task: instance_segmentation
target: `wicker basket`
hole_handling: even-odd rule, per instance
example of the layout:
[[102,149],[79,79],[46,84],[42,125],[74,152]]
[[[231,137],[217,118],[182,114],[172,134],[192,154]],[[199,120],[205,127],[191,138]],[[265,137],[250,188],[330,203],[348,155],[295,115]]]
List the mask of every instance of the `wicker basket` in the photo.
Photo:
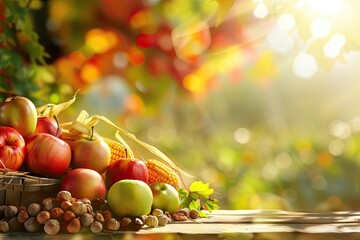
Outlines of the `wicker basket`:
[[0,169],[0,205],[16,205],[14,206],[28,205],[33,202],[41,202],[45,198],[50,196],[54,196],[57,192],[59,187],[60,181],[59,179],[55,179],[38,177],[32,176],[25,172],[9,171]]

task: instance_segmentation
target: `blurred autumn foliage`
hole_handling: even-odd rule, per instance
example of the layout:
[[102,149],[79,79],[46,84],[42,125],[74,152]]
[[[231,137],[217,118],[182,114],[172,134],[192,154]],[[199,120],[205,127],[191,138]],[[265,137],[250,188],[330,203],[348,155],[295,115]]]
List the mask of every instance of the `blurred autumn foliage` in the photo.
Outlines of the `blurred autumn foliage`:
[[[153,144],[166,153],[180,166],[213,186],[222,207],[232,209],[271,208],[305,210],[340,210],[359,209],[360,186],[358,177],[360,150],[359,85],[356,67],[359,62],[359,32],[355,31],[360,5],[357,1],[330,0],[266,1],[198,0],[194,1],[174,0],[140,0],[126,1],[106,0],[87,1],[53,0],[48,1],[30,0],[1,0],[0,5],[0,96],[15,94],[28,96],[38,104],[48,102],[57,103],[67,100],[80,88],[76,105],[60,117],[65,120],[74,118],[80,109],[86,109],[91,114],[105,115],[143,140]],[[148,154],[135,146],[139,158],[147,158]],[[103,127],[104,134],[109,134],[109,130]]]

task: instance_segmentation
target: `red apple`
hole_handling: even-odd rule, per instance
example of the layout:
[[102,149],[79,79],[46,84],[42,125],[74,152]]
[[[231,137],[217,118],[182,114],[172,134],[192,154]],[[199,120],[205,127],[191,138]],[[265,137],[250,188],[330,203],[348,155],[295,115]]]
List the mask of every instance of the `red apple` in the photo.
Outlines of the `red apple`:
[[83,138],[75,141],[71,144],[72,154],[72,160],[71,164],[73,168],[85,168],[92,169],[96,171],[101,174],[104,172],[110,163],[111,158],[111,154],[110,149],[107,143],[102,140],[95,139],[91,137],[90,139]]
[[37,119],[37,112],[35,107],[33,103],[27,98],[19,96],[14,96],[16,97],[11,97],[6,99],[0,106],[0,125],[7,126],[11,127],[17,130],[25,139],[31,136],[35,130]]
[[63,175],[68,168],[70,164],[71,160],[71,150],[68,144],[62,140],[52,135],[45,133],[40,133],[33,136],[28,140],[25,148],[26,152],[25,163],[29,171],[33,173],[39,174],[45,177],[58,178]]
[[66,190],[70,192],[72,196],[79,199],[82,198],[87,198],[91,200],[98,198],[104,197],[106,193],[106,189],[105,184],[100,174],[94,170],[90,169],[82,168],[78,168],[72,170],[67,173],[60,184],[60,190]]
[[140,160],[134,159],[122,158],[111,162],[106,171],[106,185],[108,189],[116,182],[120,180],[127,179],[139,180],[148,183],[148,170],[144,162]]
[[25,142],[23,138],[18,131],[10,127],[4,126],[0,126],[0,161],[3,161],[0,164],[0,168],[5,168],[5,167],[10,169],[17,170],[21,167],[24,161],[25,153]]
[[54,136],[61,138],[61,134],[62,134],[61,130],[58,126],[57,121],[56,123],[55,119],[48,117],[39,117],[37,120],[36,128],[35,129],[34,134],[41,133],[47,133]]
[[164,211],[168,211],[170,213],[174,213],[179,208],[180,202],[178,191],[172,186],[170,184],[159,182],[155,183],[153,183],[149,185],[153,195],[153,199],[152,208],[158,208]]

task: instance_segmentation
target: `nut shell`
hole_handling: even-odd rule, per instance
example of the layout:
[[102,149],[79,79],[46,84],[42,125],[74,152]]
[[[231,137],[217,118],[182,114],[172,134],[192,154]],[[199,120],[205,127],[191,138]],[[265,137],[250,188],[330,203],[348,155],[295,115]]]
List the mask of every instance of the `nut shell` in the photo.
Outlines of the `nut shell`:
[[101,223],[97,221],[95,221],[90,225],[90,229],[92,233],[98,233],[102,231],[103,227]]
[[57,201],[61,202],[64,201],[70,201],[72,197],[70,192],[65,190],[63,190],[59,192],[58,193],[56,197]]
[[4,220],[0,220],[0,233],[4,233],[9,231],[10,228],[9,227],[8,222],[7,222]]
[[87,212],[87,208],[84,203],[80,202],[76,202],[72,204],[71,209],[75,214],[75,215],[80,216]]
[[47,220],[48,221],[51,217],[50,218],[50,213],[48,211],[42,210],[44,211],[39,212],[36,217],[37,222],[41,224],[45,224]]
[[73,234],[79,232],[81,228],[81,223],[79,219],[80,218],[74,218],[67,224],[66,229],[68,233],[72,233]]
[[51,219],[47,221],[44,226],[44,232],[50,235],[54,235],[58,233],[60,230],[60,222],[56,219]]
[[35,217],[41,210],[41,205],[37,203],[31,203],[28,207],[27,211],[30,216]]
[[9,219],[16,216],[18,212],[18,208],[16,206],[8,205],[10,206],[6,206],[4,210],[4,214],[5,218],[8,218]]
[[36,217],[30,217],[29,219],[24,222],[24,226],[26,230],[26,231],[31,232],[37,232],[41,230],[42,226],[41,224],[37,222]]
[[88,227],[94,222],[94,218],[90,213],[87,213],[83,214],[80,218],[80,219],[82,226]]

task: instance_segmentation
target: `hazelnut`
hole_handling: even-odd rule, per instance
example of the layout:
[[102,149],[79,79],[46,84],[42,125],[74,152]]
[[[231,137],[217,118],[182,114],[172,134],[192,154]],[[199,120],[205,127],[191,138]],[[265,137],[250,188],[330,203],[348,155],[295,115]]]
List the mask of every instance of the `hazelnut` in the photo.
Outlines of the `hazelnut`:
[[41,224],[37,222],[36,217],[31,217],[24,222],[24,226],[26,230],[26,231],[31,232],[36,232],[40,231],[42,226]]
[[197,219],[199,216],[199,211],[195,209],[191,209],[193,210],[190,210],[190,214],[189,215],[191,219]]
[[41,205],[37,203],[32,203],[29,205],[27,210],[29,215],[33,217],[35,217],[41,210]]
[[4,209],[4,214],[5,218],[8,218],[9,219],[17,215],[18,211],[18,208],[15,206],[10,205],[8,206]]
[[66,227],[67,232],[70,233],[75,233],[79,232],[81,228],[81,224],[79,218],[74,218],[70,220]]
[[161,226],[166,226],[169,222],[168,216],[167,218],[165,215],[162,215],[157,217],[158,219],[158,225]]
[[91,200],[87,198],[83,198],[79,200],[85,204],[90,204],[91,206]]
[[129,230],[132,226],[132,220],[128,217],[123,217],[120,221],[120,229],[123,230]]
[[40,211],[37,215],[36,218],[38,222],[38,223],[43,224],[51,218],[50,215],[51,214],[47,211],[43,210],[44,211]]
[[8,222],[7,222],[4,220],[0,220],[0,233],[4,233],[9,231],[9,227]]
[[152,215],[156,217],[164,215],[163,211],[160,209],[156,208],[152,211]]
[[105,210],[101,212],[101,213],[103,217],[105,222],[109,221],[112,217],[112,213],[108,210]]
[[64,200],[66,201],[62,201],[60,205],[61,206],[59,207],[65,211],[70,210],[72,205],[73,204],[69,201]]
[[103,213],[98,212],[96,214],[95,212],[94,218],[95,220],[101,223],[103,223],[105,220],[103,215],[101,214]]
[[67,222],[68,222],[72,219],[76,217],[75,213],[69,210],[65,211],[63,215],[63,219]]
[[48,220],[45,224],[43,228],[45,233],[50,234],[48,235],[53,235],[57,234],[60,230],[60,222],[58,220],[54,219],[49,219],[51,220]]
[[15,232],[23,231],[24,229],[24,225],[18,222],[17,218],[16,216],[9,219],[8,223],[10,231]]
[[50,217],[53,219],[59,219],[64,214],[64,210],[61,208],[57,207],[50,210]]
[[43,200],[41,206],[42,204],[42,210],[49,211],[53,208],[54,208],[54,198],[50,197],[48,197]]
[[98,233],[102,231],[103,227],[101,223],[97,221],[95,221],[90,225],[90,229],[92,233]]
[[145,219],[145,224],[150,227],[157,227],[158,225],[158,221],[157,217],[150,215]]
[[61,202],[66,201],[70,201],[72,197],[70,192],[66,190],[63,190],[59,192],[58,193],[56,197],[57,201],[61,203]]
[[93,214],[94,213],[93,208],[91,204],[87,204],[87,202],[85,205],[87,209],[87,213]]
[[80,216],[88,211],[87,210],[87,209],[84,203],[80,202],[76,202],[72,204],[71,209],[75,214],[75,215]]
[[143,227],[144,223],[144,221],[143,221],[139,218],[135,218],[134,220],[133,229],[134,231],[138,231],[139,230]]
[[106,227],[108,230],[115,231],[119,229],[120,228],[120,224],[119,221],[118,221],[114,218],[110,218],[106,223]]
[[26,212],[28,211],[22,210],[17,214],[17,219],[19,223],[23,224],[29,217],[29,214]]
[[94,217],[89,213],[84,213],[80,218],[81,224],[86,227],[89,227],[93,222],[94,221]]

